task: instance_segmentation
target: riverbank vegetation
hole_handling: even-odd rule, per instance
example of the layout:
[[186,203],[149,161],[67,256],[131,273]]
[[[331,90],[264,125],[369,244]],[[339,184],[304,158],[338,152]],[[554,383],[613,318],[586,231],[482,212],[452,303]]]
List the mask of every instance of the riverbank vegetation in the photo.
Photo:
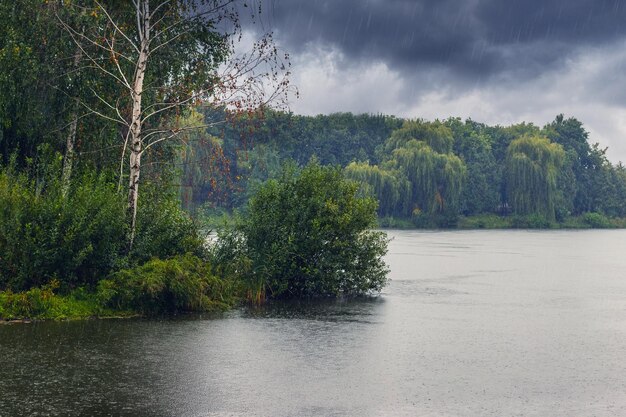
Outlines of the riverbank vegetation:
[[[405,120],[391,116],[339,114],[300,117],[284,110],[290,92],[288,55],[279,50],[268,33],[243,54],[237,50],[242,18],[253,20],[259,11],[242,0],[140,0],[122,5],[112,2],[17,0],[0,5],[0,318],[73,318],[160,314],[190,311],[221,311],[243,301],[259,303],[274,298],[354,296],[375,293],[385,285],[387,270],[382,260],[388,242],[375,227],[482,228],[623,227],[626,214],[626,167],[608,162],[605,149],[591,143],[580,121],[560,116],[542,128],[526,123],[505,127],[452,118],[443,121]],[[217,240],[207,240],[209,230],[219,230]]]
[[[383,227],[444,228],[469,227],[527,227],[542,228],[565,227],[621,227],[626,216],[626,169],[621,163],[613,164],[606,157],[607,150],[592,142],[581,121],[559,115],[543,128],[527,123],[508,126],[491,126],[471,120],[452,118],[440,121],[405,120],[390,116],[342,113],[325,116],[300,116],[282,112],[268,112],[261,118],[250,117],[240,124],[210,133],[220,138],[219,142],[193,142],[197,155],[217,147],[226,156],[228,169],[218,178],[206,176],[196,166],[182,171],[181,195],[184,207],[200,219],[241,209],[253,191],[265,180],[276,177],[282,163],[292,161],[301,166],[314,156],[323,164],[338,165],[345,169],[346,176],[360,183],[362,193],[378,199],[379,225]],[[610,219],[599,223],[589,220],[589,216]]]
[[[93,208],[91,198],[71,200],[74,212],[85,213],[79,222],[80,228],[94,231],[94,236],[76,232],[79,226],[65,218],[66,203],[57,204],[55,188],[51,186],[51,194],[34,195],[36,185],[19,176],[15,185],[8,170],[0,175],[6,187],[0,189],[11,198],[0,198],[4,203],[0,210],[14,234],[0,240],[0,286],[0,319],[55,319],[165,314],[195,311],[223,311],[240,302],[263,303],[266,299],[358,296],[380,291],[386,282],[387,268],[381,257],[386,253],[387,242],[385,234],[371,230],[375,224],[377,203],[373,198],[358,196],[358,184],[346,180],[340,167],[324,167],[313,161],[301,170],[287,166],[279,179],[266,182],[251,200],[247,209],[232,227],[222,231],[215,242],[209,243],[199,235],[199,230],[178,207],[165,204],[158,207],[167,215],[152,215],[149,230],[138,229],[134,249],[128,251],[123,245],[127,240],[124,226],[113,226],[113,232],[98,236],[99,222],[124,202],[116,201],[114,193],[108,196],[113,209],[106,205]],[[106,238],[107,249],[100,259],[89,241],[100,242]],[[92,191],[89,195],[100,201],[99,193]],[[89,261],[93,256],[102,262]],[[25,262],[31,250],[30,263]]]
[[[0,5],[0,257],[0,318],[61,318],[222,310],[250,297],[256,302],[278,295],[276,280],[278,270],[302,257],[301,248],[284,256],[282,265],[267,263],[262,242],[252,228],[255,205],[242,218],[236,240],[247,248],[231,259],[223,256],[226,237],[209,246],[200,224],[181,207],[182,170],[197,169],[215,185],[228,175],[228,159],[216,130],[239,126],[274,107],[282,108],[293,90],[289,84],[289,57],[274,44],[271,34],[262,35],[246,50],[241,50],[242,20],[255,21],[263,10],[243,0],[141,0],[130,3],[109,2],[20,0]],[[308,274],[290,277],[290,290],[298,280],[308,280],[302,296],[355,295],[378,289],[384,284],[384,267],[380,259],[386,242],[367,231],[375,217],[375,201],[356,195],[356,187],[344,181],[342,171],[312,164],[311,171],[294,172],[290,179],[300,188],[300,174],[312,184],[282,215],[305,209],[313,201],[342,221],[335,222],[372,252],[371,275],[355,278],[358,265],[367,265],[362,251],[332,252],[340,245],[347,248],[342,236],[321,234],[307,243],[328,245],[332,254],[317,260],[316,268],[335,275],[332,284],[317,289]],[[291,228],[304,233],[321,219],[321,213]],[[270,204],[271,193],[261,190],[256,205]],[[313,189],[332,177],[335,195],[327,188]],[[373,280],[371,284],[359,285],[360,278]],[[218,193],[209,193],[206,197],[219,199]],[[194,142],[204,143],[200,148],[188,145]],[[292,240],[288,232],[280,237]]]
[[357,184],[345,180],[342,170],[337,167],[322,167],[314,160],[298,173],[293,166],[285,168],[278,179],[266,182],[252,198],[242,219],[235,227],[222,231],[215,246],[218,263],[228,264],[235,260],[237,265],[243,265],[239,272],[247,290],[247,298],[256,302],[266,298],[285,298],[353,296],[379,291],[386,283],[387,268],[382,259],[387,247],[386,234],[372,230],[376,221],[376,201],[370,197],[359,197]]

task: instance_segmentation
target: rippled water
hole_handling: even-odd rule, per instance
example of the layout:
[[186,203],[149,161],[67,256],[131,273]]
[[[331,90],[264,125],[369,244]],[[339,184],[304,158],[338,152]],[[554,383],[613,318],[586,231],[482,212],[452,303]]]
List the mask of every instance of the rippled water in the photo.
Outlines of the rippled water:
[[231,416],[626,416],[626,231],[614,231],[554,231],[388,232],[393,237],[388,258],[392,281],[380,298],[359,301],[271,305],[257,310],[238,310],[219,317],[198,316],[161,320],[111,320],[0,326],[0,416]]

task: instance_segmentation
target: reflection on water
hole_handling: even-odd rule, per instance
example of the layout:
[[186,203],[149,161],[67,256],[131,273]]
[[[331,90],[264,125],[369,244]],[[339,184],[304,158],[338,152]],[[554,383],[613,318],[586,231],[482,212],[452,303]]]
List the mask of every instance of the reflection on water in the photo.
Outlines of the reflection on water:
[[389,232],[394,238],[388,258],[392,281],[380,297],[347,301],[272,303],[259,308],[237,310],[217,316],[200,315],[158,320],[111,320],[0,326],[0,417],[41,415],[78,416],[553,416],[626,416],[626,257],[626,231],[547,232],[423,232]]
[[312,320],[324,322],[358,322],[371,323],[370,318],[375,316],[374,312],[376,307],[385,302],[385,298],[378,296],[373,297],[364,297],[355,299],[341,300],[292,301],[272,302],[259,307],[250,307],[242,310],[238,313],[245,318],[268,319],[289,319]]

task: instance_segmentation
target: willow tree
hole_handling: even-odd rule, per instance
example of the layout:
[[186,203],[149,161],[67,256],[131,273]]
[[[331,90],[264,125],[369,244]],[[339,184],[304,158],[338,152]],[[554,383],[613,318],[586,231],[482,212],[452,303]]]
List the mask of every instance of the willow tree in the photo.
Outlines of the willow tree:
[[244,0],[134,0],[127,2],[112,0],[98,0],[83,5],[81,1],[70,2],[91,19],[79,28],[59,17],[59,22],[80,50],[84,68],[112,81],[118,87],[118,95],[113,99],[94,88],[91,93],[98,100],[98,105],[80,104],[90,112],[119,125],[122,134],[119,146],[121,150],[121,166],[127,163],[128,203],[131,247],[135,233],[142,157],[151,149],[165,141],[176,138],[189,129],[197,129],[199,126],[180,126],[178,115],[201,102],[230,107],[236,111],[256,108],[281,97],[288,89],[287,56],[280,56],[269,34],[254,43],[252,51],[238,56],[234,55],[235,41],[241,37],[239,10],[249,10],[250,3]]
[[371,165],[366,162],[351,162],[345,169],[345,174],[346,178],[357,182],[361,185],[362,192],[367,196],[372,196],[378,199],[379,203],[378,210],[379,215],[385,216],[396,215],[404,215],[408,210],[410,204],[411,194],[411,184],[401,173],[387,170],[376,165]]
[[438,120],[432,122],[428,122],[419,120],[408,120],[404,122],[401,128],[394,130],[384,146],[384,150],[389,153],[396,149],[406,145],[410,140],[418,140],[424,142],[437,153],[448,154],[452,152],[454,141],[453,133],[451,129],[443,123]]
[[437,152],[425,142],[413,139],[403,146],[393,151],[393,160],[399,169],[403,171],[412,185],[412,191],[413,211],[417,210],[431,214],[456,213],[458,207],[466,170],[465,166],[461,159],[451,153],[441,153]]
[[555,220],[555,208],[558,197],[557,181],[560,170],[565,160],[566,155],[561,145],[550,142],[547,138],[536,136],[525,136],[511,142],[507,149],[506,164],[506,185],[508,200],[515,212],[521,214],[539,214],[550,220]]
[[379,213],[385,215],[410,216],[417,213],[457,215],[461,193],[466,174],[466,168],[462,160],[452,153],[454,140],[451,129],[439,121],[425,122],[421,120],[405,121],[401,128],[394,130],[382,148],[382,166],[371,166],[366,163],[352,163],[346,169],[346,177],[362,183],[365,190],[379,199]]

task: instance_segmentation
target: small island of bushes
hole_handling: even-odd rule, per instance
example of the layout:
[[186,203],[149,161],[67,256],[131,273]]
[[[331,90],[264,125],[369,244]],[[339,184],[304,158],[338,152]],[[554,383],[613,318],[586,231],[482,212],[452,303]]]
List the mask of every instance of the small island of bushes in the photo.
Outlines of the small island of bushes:
[[388,270],[382,259],[388,243],[384,233],[374,231],[377,202],[369,197],[360,197],[357,184],[344,178],[342,170],[312,162],[299,172],[294,166],[285,168],[280,178],[264,183],[239,218],[229,227],[222,229],[214,239],[208,239],[187,215],[179,209],[175,196],[146,192],[148,202],[140,206],[137,234],[129,249],[124,202],[105,178],[87,175],[65,195],[54,174],[47,177],[45,187],[10,168],[0,172],[0,289],[0,318],[5,320],[26,319],[64,319],[165,314],[202,311],[222,311],[244,302],[261,303],[270,299],[354,296],[375,293],[385,285]]

